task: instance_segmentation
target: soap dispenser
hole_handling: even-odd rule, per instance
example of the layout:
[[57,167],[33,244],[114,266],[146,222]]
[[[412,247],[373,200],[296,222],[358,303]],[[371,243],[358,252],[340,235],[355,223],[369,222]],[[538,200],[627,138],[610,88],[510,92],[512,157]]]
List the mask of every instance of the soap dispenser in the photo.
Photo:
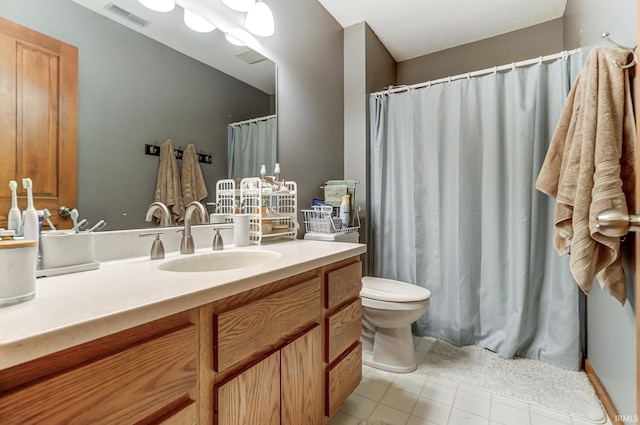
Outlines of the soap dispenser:
[[150,259],[153,260],[163,259],[165,257],[165,253],[163,243],[160,238],[161,232],[153,232],[149,233],[144,233],[139,235],[140,237],[147,236],[151,236],[156,235],[152,245],[150,253]]

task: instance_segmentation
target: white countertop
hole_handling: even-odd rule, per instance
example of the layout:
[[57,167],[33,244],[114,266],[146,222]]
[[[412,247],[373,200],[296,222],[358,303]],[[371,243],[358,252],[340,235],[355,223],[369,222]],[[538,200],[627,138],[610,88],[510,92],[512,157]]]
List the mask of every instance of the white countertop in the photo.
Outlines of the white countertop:
[[[174,272],[159,270],[158,264],[181,256],[176,253],[167,254],[164,260],[151,261],[148,256],[116,261],[104,262],[95,270],[37,279],[35,299],[19,304],[0,308],[0,370],[126,329],[180,312],[284,278],[364,253],[367,247],[362,244],[300,240],[295,240],[237,249],[275,251],[283,255],[279,259],[260,265],[239,269],[211,272]],[[210,248],[197,250],[195,255],[212,252]],[[222,252],[234,250],[233,246]]]

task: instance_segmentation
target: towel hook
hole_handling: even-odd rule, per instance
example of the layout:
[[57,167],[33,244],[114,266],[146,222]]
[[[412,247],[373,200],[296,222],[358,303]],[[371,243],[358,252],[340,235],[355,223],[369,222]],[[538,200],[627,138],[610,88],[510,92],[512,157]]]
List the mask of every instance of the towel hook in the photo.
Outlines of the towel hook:
[[619,44],[610,38],[610,32],[604,32],[601,36],[608,41],[614,45],[619,48],[627,51],[631,54],[633,58],[631,62],[627,64],[622,65],[613,60],[615,66],[621,69],[627,69],[633,67],[638,61],[636,51],[636,47],[631,48]]

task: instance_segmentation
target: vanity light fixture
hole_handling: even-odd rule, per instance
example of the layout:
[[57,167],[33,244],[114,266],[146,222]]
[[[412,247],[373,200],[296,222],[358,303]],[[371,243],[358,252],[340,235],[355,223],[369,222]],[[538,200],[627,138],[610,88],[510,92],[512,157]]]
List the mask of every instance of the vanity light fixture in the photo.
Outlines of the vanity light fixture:
[[273,35],[275,31],[274,19],[272,11],[267,4],[262,1],[257,1],[248,12],[245,22],[245,28],[250,32],[255,35],[263,37],[268,37]]
[[245,46],[246,44],[238,38],[228,32],[224,34],[226,35],[225,36],[226,40],[230,43],[237,46]]
[[228,7],[234,10],[242,12],[248,12],[254,4],[256,0],[223,0],[223,3]]
[[216,26],[211,23],[199,15],[185,8],[184,11],[184,21],[185,25],[194,31],[202,33],[207,33],[212,31],[216,29]]
[[138,0],[142,5],[154,11],[161,12],[168,12],[172,11],[175,7],[175,0]]

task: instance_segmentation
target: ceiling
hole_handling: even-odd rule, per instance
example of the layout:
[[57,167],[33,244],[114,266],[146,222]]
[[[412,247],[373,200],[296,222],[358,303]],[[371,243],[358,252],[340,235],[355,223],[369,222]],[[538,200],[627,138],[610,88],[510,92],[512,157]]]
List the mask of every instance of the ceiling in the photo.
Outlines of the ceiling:
[[566,0],[368,0],[318,0],[333,17],[345,28],[363,22],[368,24],[397,62],[499,35],[538,24],[561,17],[565,11]]
[[[237,22],[245,15],[225,7],[221,0],[208,0],[204,2],[197,0],[179,0],[175,2],[179,5],[172,12],[162,13],[152,11],[143,6],[136,0],[73,0],[73,1],[148,37],[259,89],[268,94],[275,94],[276,87],[275,76],[275,64],[263,56],[248,47],[236,47],[225,40],[224,31],[239,30]],[[215,31],[205,34],[192,31],[183,23],[183,7],[186,7],[206,18],[218,27]],[[107,7],[113,3],[119,8],[147,21],[149,25],[143,27],[120,15]],[[240,36],[249,45],[256,40],[244,30]]]

